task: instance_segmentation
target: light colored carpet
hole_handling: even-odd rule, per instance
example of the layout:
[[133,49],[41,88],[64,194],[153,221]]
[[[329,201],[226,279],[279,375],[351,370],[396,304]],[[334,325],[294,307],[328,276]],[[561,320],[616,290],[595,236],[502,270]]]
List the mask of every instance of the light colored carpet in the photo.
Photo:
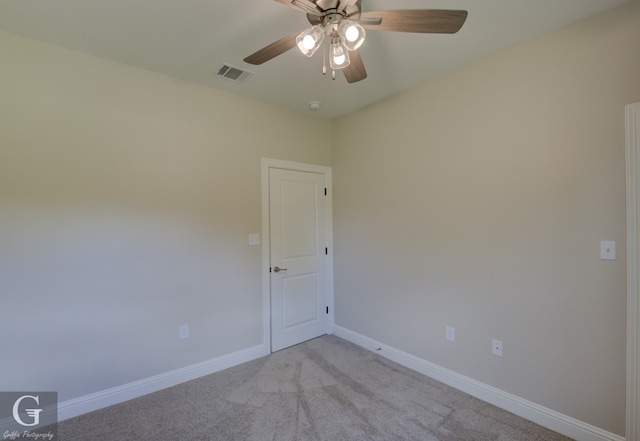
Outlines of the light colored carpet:
[[565,441],[567,438],[467,395],[334,336],[324,336],[245,364],[114,406],[64,421],[59,424],[59,440],[64,441],[79,440],[104,441],[118,440],[195,441],[277,441],[374,441],[406,440],[427,441],[499,440]]

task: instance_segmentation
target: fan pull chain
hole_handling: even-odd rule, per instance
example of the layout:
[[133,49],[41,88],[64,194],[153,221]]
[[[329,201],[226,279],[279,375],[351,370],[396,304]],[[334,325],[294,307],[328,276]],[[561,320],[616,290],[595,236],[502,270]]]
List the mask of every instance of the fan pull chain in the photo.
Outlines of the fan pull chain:
[[[332,80],[336,80],[336,76],[335,69],[332,69]],[[337,39],[338,38],[337,33],[334,29],[333,35],[333,39]],[[331,57],[331,50],[329,45],[327,45],[327,52],[329,52],[329,57]]]
[[326,75],[327,70],[326,67],[326,48],[323,48],[323,69],[322,71],[323,75]]

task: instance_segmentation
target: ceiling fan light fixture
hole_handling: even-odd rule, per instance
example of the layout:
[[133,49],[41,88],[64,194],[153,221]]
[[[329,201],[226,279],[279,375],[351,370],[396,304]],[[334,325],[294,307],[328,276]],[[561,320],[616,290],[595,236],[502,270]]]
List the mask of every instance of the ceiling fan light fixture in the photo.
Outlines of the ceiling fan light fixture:
[[303,31],[296,38],[296,44],[299,49],[305,56],[310,57],[320,48],[323,42],[325,34],[324,28],[320,25],[316,25]]
[[344,47],[339,38],[333,38],[330,48],[330,66],[333,70],[337,70],[342,69],[346,67],[350,64],[350,60],[348,50]]
[[338,26],[338,34],[344,46],[350,51],[354,51],[361,47],[365,40],[366,36],[366,30],[358,23],[348,19],[343,19]]
[[467,19],[468,14],[466,10],[426,9],[405,9],[362,12],[361,4],[363,0],[275,0],[302,12],[306,12],[307,19],[311,26],[300,33],[293,33],[277,40],[245,58],[246,63],[260,65],[288,51],[296,46],[304,56],[311,57],[322,47],[327,39],[327,48],[323,48],[323,75],[327,73],[326,64],[327,51],[332,71],[332,78],[335,79],[335,71],[342,69],[347,83],[355,83],[367,79],[367,73],[358,50],[363,44],[366,38],[365,29],[406,33],[441,34],[453,34],[459,31]]

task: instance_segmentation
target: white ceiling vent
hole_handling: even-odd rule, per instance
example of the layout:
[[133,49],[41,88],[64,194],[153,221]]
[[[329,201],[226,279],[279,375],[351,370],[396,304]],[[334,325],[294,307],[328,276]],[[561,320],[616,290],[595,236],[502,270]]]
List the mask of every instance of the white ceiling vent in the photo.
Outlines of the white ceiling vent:
[[216,73],[217,76],[237,82],[243,82],[254,74],[253,72],[245,70],[232,66],[228,64],[224,64],[219,67]]

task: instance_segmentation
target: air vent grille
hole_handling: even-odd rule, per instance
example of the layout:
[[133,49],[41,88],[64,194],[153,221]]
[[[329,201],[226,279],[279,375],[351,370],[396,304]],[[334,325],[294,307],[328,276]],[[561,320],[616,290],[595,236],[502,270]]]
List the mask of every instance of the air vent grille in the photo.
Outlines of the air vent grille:
[[233,81],[238,82],[243,82],[254,74],[253,72],[241,69],[228,64],[224,64],[219,67],[216,73],[217,76]]

